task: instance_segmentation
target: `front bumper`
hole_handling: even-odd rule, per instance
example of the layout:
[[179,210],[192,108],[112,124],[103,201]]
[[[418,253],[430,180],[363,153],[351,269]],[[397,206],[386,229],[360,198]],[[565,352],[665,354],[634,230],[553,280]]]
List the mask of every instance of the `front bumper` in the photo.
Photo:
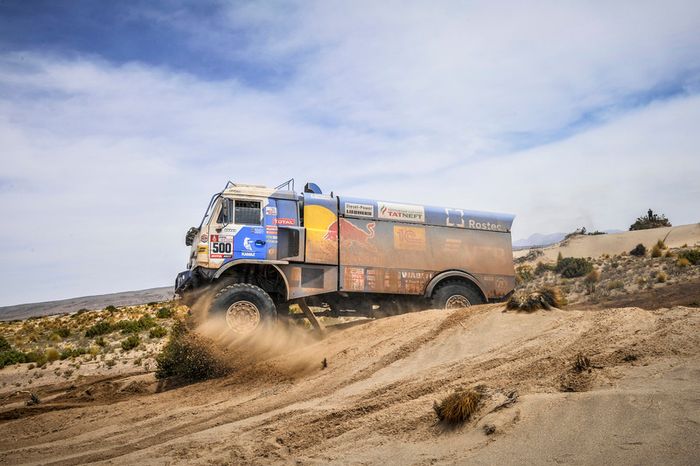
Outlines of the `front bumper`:
[[181,296],[186,291],[193,288],[194,280],[193,275],[191,270],[187,270],[179,273],[178,274],[175,281],[175,294]]

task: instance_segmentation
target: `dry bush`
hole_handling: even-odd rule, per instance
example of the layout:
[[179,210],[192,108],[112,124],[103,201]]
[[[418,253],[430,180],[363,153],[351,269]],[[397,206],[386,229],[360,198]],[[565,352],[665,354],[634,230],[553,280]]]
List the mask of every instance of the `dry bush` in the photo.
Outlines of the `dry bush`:
[[583,276],[589,273],[593,270],[593,266],[591,262],[584,258],[580,258],[566,257],[558,260],[555,271],[565,278],[574,278]]
[[576,372],[582,372],[587,371],[591,369],[591,364],[589,358],[584,355],[579,353],[574,361],[573,366],[573,370]]
[[219,377],[228,374],[231,369],[224,354],[216,347],[212,341],[189,330],[184,322],[179,321],[172,327],[170,339],[156,358],[157,367],[156,377],[160,379],[174,377],[189,381],[196,381]]
[[631,255],[639,257],[642,257],[646,255],[646,247],[642,244],[641,243],[637,245],[628,253]]
[[515,310],[519,311],[532,312],[539,309],[544,309],[548,310],[552,308],[559,308],[566,305],[566,301],[557,287],[544,287],[532,292],[519,292],[514,294],[507,303],[506,308],[510,310]]
[[662,250],[659,246],[658,244],[657,244],[653,246],[651,250],[651,257],[653,258],[657,258],[662,256]]
[[658,272],[656,275],[656,280],[658,283],[662,283],[666,282],[667,278],[668,278],[666,273],[662,272]]
[[687,258],[683,257],[681,257],[677,259],[676,264],[679,267],[686,267],[690,266],[690,262]]
[[474,390],[467,390],[465,391],[457,391],[443,399],[440,403],[434,402],[433,408],[439,421],[451,425],[457,425],[469,420],[472,415],[477,411],[482,398],[482,394]]
[[587,284],[593,284],[599,281],[600,279],[600,272],[595,269],[588,273],[583,281]]

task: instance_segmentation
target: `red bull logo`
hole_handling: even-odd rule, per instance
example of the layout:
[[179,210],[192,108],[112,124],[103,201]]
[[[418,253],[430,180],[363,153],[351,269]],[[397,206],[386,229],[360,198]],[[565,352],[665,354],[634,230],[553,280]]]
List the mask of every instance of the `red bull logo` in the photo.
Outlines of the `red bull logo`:
[[340,218],[339,220],[332,223],[328,228],[324,236],[325,240],[338,241],[338,227],[340,224],[342,239],[346,241],[365,242],[375,237],[375,223],[371,222],[367,224],[366,230],[343,218]]

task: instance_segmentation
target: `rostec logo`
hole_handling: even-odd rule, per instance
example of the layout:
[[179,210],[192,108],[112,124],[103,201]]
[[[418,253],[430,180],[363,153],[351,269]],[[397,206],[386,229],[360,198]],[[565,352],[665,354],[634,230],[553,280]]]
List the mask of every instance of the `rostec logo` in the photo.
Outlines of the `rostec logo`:
[[374,206],[372,205],[355,203],[351,203],[347,202],[349,203],[345,203],[345,216],[349,216],[373,217],[374,213]]
[[425,223],[425,212],[423,206],[378,202],[379,211],[378,214],[379,218],[397,221],[407,221],[421,223]]
[[426,238],[425,229],[422,227],[410,227],[394,226],[394,247],[398,250],[424,251],[426,247]]

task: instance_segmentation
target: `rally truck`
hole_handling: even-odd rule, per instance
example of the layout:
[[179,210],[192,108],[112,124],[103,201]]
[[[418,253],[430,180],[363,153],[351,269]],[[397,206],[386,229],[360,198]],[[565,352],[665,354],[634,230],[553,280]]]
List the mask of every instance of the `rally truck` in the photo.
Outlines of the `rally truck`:
[[512,292],[515,284],[511,237],[513,215],[348,197],[323,193],[315,183],[307,183],[302,192],[295,192],[293,179],[275,188],[228,182],[223,190],[213,195],[200,224],[187,232],[185,242],[191,248],[187,269],[176,277],[175,292],[187,302],[193,302],[206,293],[208,312],[222,315],[231,331],[242,334],[290,315],[290,304],[298,304],[314,325],[318,325],[309,306],[317,306],[317,315],[368,315],[391,314],[407,309],[456,308],[506,299]]

